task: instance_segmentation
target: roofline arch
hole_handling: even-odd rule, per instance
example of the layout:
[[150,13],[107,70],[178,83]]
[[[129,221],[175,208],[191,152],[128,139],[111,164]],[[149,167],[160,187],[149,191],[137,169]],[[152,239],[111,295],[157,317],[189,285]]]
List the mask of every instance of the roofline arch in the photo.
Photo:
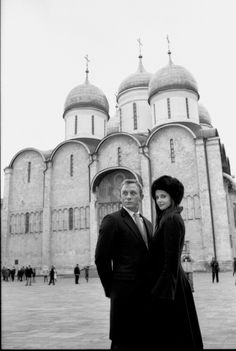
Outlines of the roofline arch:
[[22,149],[15,154],[11,160],[8,167],[12,167],[14,162],[19,155],[23,153],[28,151],[32,151],[37,153],[41,156],[43,161],[46,162],[46,158],[42,151],[41,151],[38,149],[31,147],[27,148]]
[[197,138],[196,134],[189,128],[186,126],[179,123],[171,123],[163,125],[162,125],[156,128],[149,136],[146,141],[145,146],[148,146],[149,143],[152,138],[159,130],[169,127],[180,127],[187,130],[193,137],[195,139]]
[[49,161],[52,161],[53,158],[56,153],[63,145],[71,143],[75,143],[80,144],[85,148],[89,155],[91,154],[91,153],[87,145],[83,142],[78,140],[70,139],[71,140],[67,140],[62,142],[54,148],[49,159]]
[[129,172],[133,174],[136,180],[138,180],[143,187],[143,182],[141,176],[135,172],[131,169],[127,167],[121,166],[112,166],[114,167],[109,167],[98,172],[93,178],[91,182],[90,187],[93,193],[95,191],[95,187],[100,184],[101,180],[108,174],[119,170],[124,170]]
[[95,153],[97,153],[102,144],[108,139],[113,137],[116,136],[120,136],[122,135],[130,137],[135,141],[136,141],[138,146],[140,147],[141,145],[140,141],[133,135],[129,133],[125,132],[115,132],[113,133],[112,133],[104,137],[98,144],[95,150]]

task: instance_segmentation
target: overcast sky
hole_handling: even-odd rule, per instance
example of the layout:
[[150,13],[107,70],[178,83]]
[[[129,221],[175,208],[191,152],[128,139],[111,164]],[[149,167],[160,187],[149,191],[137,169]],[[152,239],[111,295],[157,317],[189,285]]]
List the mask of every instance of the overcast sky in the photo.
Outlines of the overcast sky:
[[141,38],[143,44],[142,49],[143,63],[147,71],[154,73],[168,63],[168,50],[166,36],[169,35],[173,63],[183,66],[192,73],[198,84],[201,102],[209,111],[213,126],[217,128],[231,165],[231,173],[236,176],[236,149],[235,106],[236,94],[235,83],[236,79],[235,0],[142,0],[2,0],[1,56],[1,176],[15,154],[23,148],[32,147],[42,150],[52,149],[65,139],[63,112],[64,103],[70,90],[85,81],[85,54],[89,55],[89,82],[101,88],[109,100],[111,118],[115,112],[115,94],[122,80],[137,70],[139,50],[137,39]]

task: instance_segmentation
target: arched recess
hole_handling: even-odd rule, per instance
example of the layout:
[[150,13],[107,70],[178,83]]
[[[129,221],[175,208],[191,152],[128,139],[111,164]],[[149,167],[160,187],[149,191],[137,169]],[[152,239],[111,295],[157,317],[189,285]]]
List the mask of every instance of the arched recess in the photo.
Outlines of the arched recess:
[[131,170],[127,168],[123,167],[112,167],[103,170],[96,174],[93,179],[91,183],[91,189],[94,194],[95,192],[96,198],[97,222],[99,226],[104,216],[108,214],[116,211],[120,209],[121,205],[120,198],[120,186],[122,182],[125,178],[134,179],[138,180],[142,184],[142,180],[140,176]]

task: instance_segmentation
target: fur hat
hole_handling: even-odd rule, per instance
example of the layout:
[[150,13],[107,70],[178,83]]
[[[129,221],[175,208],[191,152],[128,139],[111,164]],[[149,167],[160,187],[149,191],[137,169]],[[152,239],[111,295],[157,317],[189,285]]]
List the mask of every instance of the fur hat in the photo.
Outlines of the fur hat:
[[151,190],[151,194],[153,199],[155,200],[155,194],[156,190],[162,190],[167,192],[171,197],[176,205],[179,205],[183,197],[184,193],[184,187],[182,183],[176,178],[166,175],[164,175],[155,180],[152,185]]

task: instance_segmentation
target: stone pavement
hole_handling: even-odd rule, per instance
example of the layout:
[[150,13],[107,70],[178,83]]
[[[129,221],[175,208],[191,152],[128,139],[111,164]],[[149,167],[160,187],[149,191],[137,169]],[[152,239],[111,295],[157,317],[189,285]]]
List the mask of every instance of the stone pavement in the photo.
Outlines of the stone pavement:
[[[43,283],[43,277],[37,277],[32,286],[25,286],[25,282],[2,282],[2,336],[1,343],[2,349],[110,349],[110,342],[108,338],[109,324],[109,299],[105,298],[100,282],[98,278],[91,278],[88,283],[81,276],[79,285],[75,285],[73,278],[59,278],[55,286]],[[235,276],[233,277],[231,272],[220,273],[220,282],[212,284],[210,273],[198,273],[194,272],[194,296],[204,343],[204,349],[236,349],[236,293]]]

